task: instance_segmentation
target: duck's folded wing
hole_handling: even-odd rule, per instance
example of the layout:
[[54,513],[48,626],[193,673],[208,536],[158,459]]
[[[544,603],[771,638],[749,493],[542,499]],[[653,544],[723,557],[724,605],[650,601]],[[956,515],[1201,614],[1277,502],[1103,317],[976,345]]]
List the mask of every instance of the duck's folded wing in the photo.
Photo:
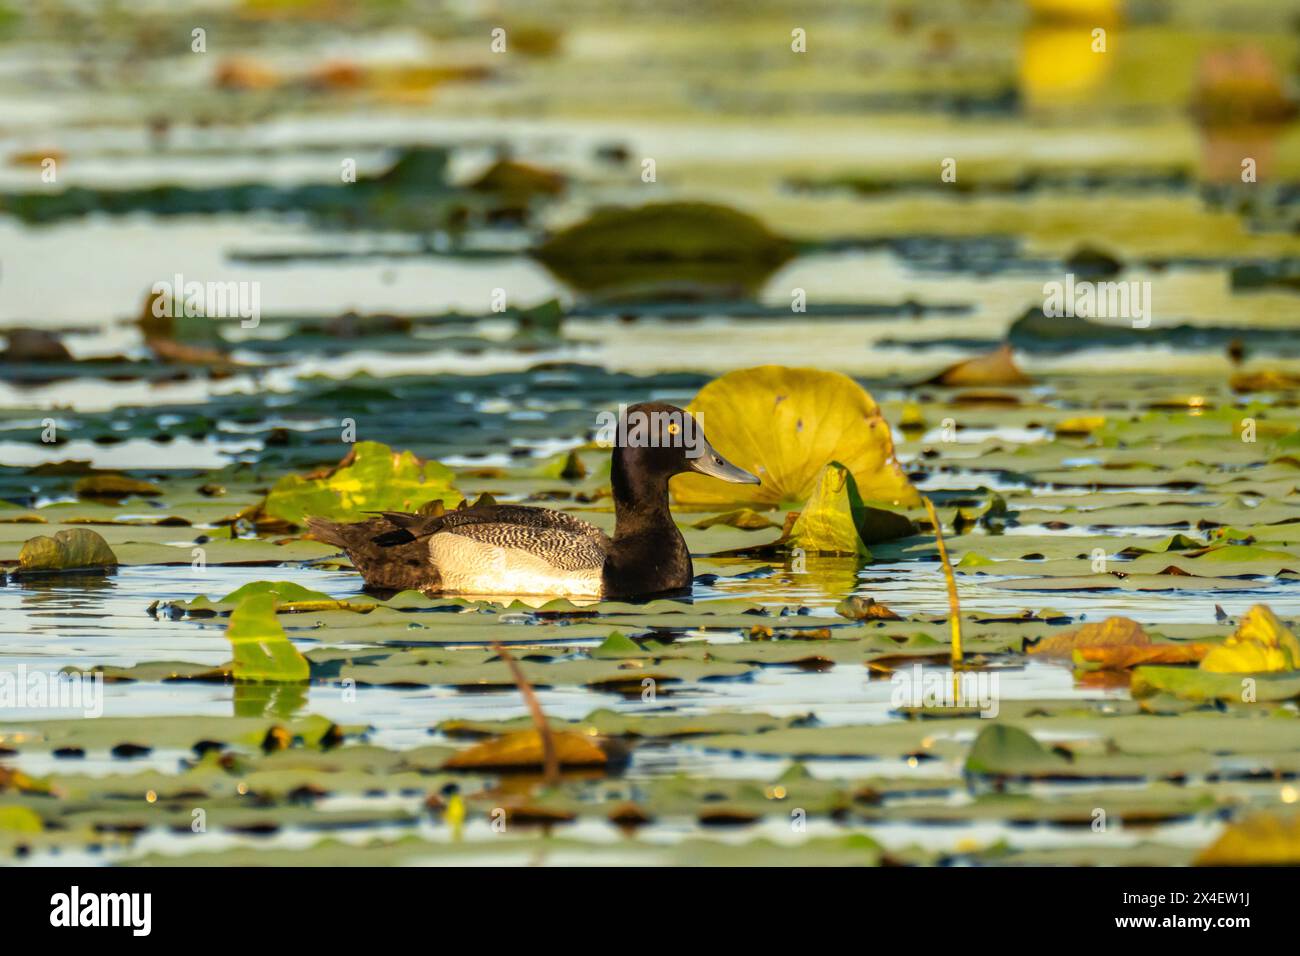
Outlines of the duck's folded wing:
[[467,528],[484,526],[516,527],[526,530],[553,530],[590,538],[606,546],[609,540],[605,534],[593,525],[565,513],[549,509],[518,505],[491,505],[447,512],[436,516],[425,516],[416,514],[380,512],[394,528],[374,540],[380,545],[394,545],[443,532],[468,535]]
[[442,552],[451,538],[472,542],[476,550],[486,547],[517,555],[537,560],[552,568],[562,571],[583,571],[602,568],[608,552],[607,539],[598,530],[596,535],[577,532],[558,527],[504,523],[475,522],[442,529],[434,537],[436,551]]

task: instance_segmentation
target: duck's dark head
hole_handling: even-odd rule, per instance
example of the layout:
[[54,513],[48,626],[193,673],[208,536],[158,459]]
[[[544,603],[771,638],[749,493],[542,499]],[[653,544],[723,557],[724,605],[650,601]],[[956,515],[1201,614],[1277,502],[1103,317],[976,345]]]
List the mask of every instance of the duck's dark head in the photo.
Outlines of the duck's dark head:
[[616,434],[612,436],[613,450],[612,480],[616,500],[629,501],[651,497],[666,504],[667,480],[677,474],[694,471],[729,482],[759,484],[759,478],[725,460],[709,443],[699,420],[680,408],[666,403],[647,402],[625,407],[619,416]]

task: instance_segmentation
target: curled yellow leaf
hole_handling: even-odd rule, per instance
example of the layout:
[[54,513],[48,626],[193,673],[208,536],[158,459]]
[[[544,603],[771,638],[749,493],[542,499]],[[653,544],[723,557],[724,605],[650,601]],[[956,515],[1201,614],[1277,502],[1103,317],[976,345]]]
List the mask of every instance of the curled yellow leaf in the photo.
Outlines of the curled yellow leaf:
[[1295,670],[1300,668],[1300,642],[1266,605],[1254,605],[1242,619],[1236,631],[1221,644],[1210,651],[1201,662],[1200,669],[1218,673],[1251,673]]

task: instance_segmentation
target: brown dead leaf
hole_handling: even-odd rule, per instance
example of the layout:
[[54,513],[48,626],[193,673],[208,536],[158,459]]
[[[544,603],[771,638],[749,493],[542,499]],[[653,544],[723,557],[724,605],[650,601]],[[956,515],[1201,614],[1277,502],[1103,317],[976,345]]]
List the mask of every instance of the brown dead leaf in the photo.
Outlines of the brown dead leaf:
[[1200,661],[1210,649],[1206,644],[1162,644],[1146,646],[1129,645],[1080,647],[1075,650],[1075,659],[1099,666],[1103,670],[1126,670],[1140,665],[1196,663]]
[[51,789],[49,785],[18,770],[0,766],[0,792],[11,790],[18,793],[37,794],[51,794]]
[[1280,370],[1267,369],[1249,373],[1238,373],[1230,378],[1230,386],[1234,392],[1241,393],[1290,390],[1300,388],[1300,377]]
[[[453,755],[444,765],[444,769],[487,769],[510,770],[541,769],[544,763],[544,752],[541,737],[535,728],[490,739]],[[571,732],[554,732],[552,736],[558,761],[561,767],[589,767],[606,765],[608,758],[594,738]]]
[[885,604],[877,602],[874,598],[858,595],[853,595],[840,602],[835,611],[840,615],[851,620],[887,620],[896,621],[903,619]]
[[923,384],[935,384],[951,386],[973,386],[978,387],[1029,384],[1033,380],[1021,371],[1015,363],[1012,349],[1009,344],[1004,344],[995,351],[982,356],[960,362],[947,368]]
[[1119,646],[1142,647],[1151,645],[1151,639],[1137,622],[1123,616],[1116,616],[1097,623],[1086,624],[1075,630],[1046,638],[1028,649],[1029,653],[1053,656],[1071,656],[1076,649]]

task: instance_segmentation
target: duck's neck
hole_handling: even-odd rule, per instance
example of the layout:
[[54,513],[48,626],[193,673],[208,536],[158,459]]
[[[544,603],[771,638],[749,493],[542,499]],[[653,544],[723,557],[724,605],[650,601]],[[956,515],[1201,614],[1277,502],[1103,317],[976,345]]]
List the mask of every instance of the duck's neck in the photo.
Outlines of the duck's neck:
[[669,509],[668,476],[657,474],[633,473],[623,465],[621,458],[616,458],[612,465],[611,480],[616,515],[615,540],[628,538],[647,532],[661,533],[665,527],[676,528]]
[[616,519],[612,550],[606,570],[606,584],[612,594],[652,593],[681,590],[690,586],[693,570],[686,544],[670,513],[667,475],[633,473],[616,457],[611,474]]

